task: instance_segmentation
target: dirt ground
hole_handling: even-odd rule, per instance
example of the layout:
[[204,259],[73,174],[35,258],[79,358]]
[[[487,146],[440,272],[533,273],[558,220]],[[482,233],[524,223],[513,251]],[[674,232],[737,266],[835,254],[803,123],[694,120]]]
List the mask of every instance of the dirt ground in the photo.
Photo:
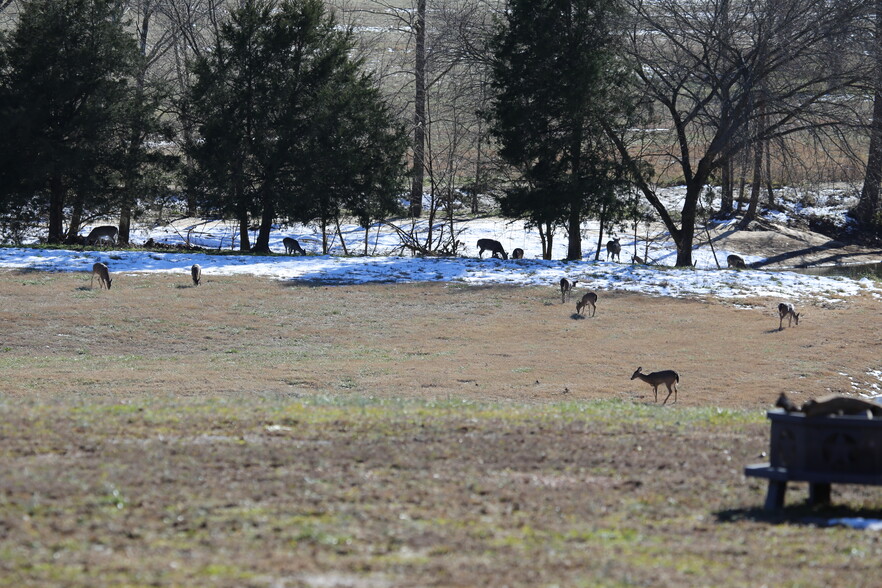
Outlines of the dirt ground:
[[191,287],[186,276],[140,274],[116,276],[111,291],[90,290],[85,273],[0,273],[0,320],[4,326],[0,354],[3,388],[7,394],[109,393],[131,395],[172,392],[194,394],[267,391],[306,394],[333,390],[374,396],[549,401],[617,398],[652,403],[650,386],[629,377],[638,366],[646,372],[673,368],[681,375],[679,404],[736,408],[769,406],[781,391],[806,398],[832,392],[868,391],[879,380],[867,373],[881,368],[882,346],[879,335],[881,301],[867,295],[834,304],[822,302],[801,307],[800,325],[778,331],[777,300],[740,300],[735,304],[706,300],[684,300],[600,291],[596,316],[582,319],[575,314],[575,299],[562,305],[557,287],[477,287],[452,284],[380,284],[349,286],[304,285],[246,277],[206,277],[202,286]]
[[[798,402],[827,393],[871,390],[880,366],[880,300],[865,295],[842,303],[804,305],[799,326],[779,330],[774,300],[682,300],[600,291],[596,317],[575,317],[575,299],[562,305],[557,288],[474,287],[451,284],[387,284],[331,287],[240,277],[204,277],[203,286],[191,287],[188,275],[116,275],[111,291],[90,290],[85,274],[0,272],[0,586],[269,586],[302,587],[728,585],[873,586],[882,548],[876,533],[815,524],[834,515],[882,518],[882,497],[876,487],[834,486],[834,509],[805,508],[805,485],[794,484],[785,511],[771,516],[761,510],[766,486],[743,475],[743,466],[763,460],[769,438],[764,413],[783,390]],[[678,403],[655,403],[649,386],[629,377],[639,365],[646,371],[674,368],[682,375]]]

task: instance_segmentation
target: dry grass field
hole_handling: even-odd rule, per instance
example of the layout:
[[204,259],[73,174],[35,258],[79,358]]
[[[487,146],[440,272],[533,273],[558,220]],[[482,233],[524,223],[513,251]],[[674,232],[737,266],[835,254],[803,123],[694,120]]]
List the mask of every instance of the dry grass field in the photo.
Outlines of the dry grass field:
[[[269,586],[308,587],[694,585],[874,585],[882,546],[873,532],[815,526],[810,518],[838,515],[882,517],[882,495],[877,488],[833,486],[834,509],[816,511],[801,505],[806,487],[793,484],[784,513],[763,514],[764,483],[743,478],[743,465],[759,461],[769,442],[764,412],[784,390],[798,401],[869,384],[882,356],[879,332],[881,302],[868,296],[835,303],[803,303],[800,326],[777,331],[776,300],[744,300],[750,309],[712,300],[688,301],[600,291],[596,318],[575,318],[575,300],[563,306],[556,288],[471,287],[454,284],[389,284],[334,287],[205,275],[202,287],[191,287],[188,276],[116,274],[111,291],[90,290],[86,274],[0,272],[0,586]],[[646,371],[675,368],[681,375],[679,402],[655,403],[648,385],[628,379],[638,365]]]

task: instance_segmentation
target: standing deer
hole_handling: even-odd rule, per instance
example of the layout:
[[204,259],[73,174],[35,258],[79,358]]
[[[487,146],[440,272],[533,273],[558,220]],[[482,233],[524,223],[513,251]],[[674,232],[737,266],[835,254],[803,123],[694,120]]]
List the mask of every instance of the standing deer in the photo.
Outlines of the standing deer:
[[495,240],[485,238],[477,240],[477,245],[479,249],[479,259],[485,250],[490,250],[494,258],[497,254],[501,254],[503,260],[507,260],[508,258],[507,254],[500,243]]
[[727,262],[728,268],[742,269],[746,269],[746,264],[743,258],[737,255],[732,254],[727,256]]
[[515,248],[512,253],[511,259],[523,259],[524,252],[522,248]]
[[283,240],[283,244],[288,255],[293,255],[294,252],[304,255],[306,255],[306,253],[299,244],[298,240],[290,237],[285,237]]
[[200,285],[201,281],[201,268],[199,264],[194,264],[191,268],[191,274],[194,286]]
[[788,326],[789,328],[794,321],[798,327],[800,313],[796,313],[794,306],[790,303],[778,303],[779,323],[779,331],[783,329],[783,318],[788,317]]
[[596,312],[596,307],[597,297],[596,293],[592,292],[588,292],[582,297],[580,302],[578,302],[576,307],[577,311],[577,314],[581,315],[584,309],[589,306],[591,307],[591,312],[590,316],[594,316]]
[[655,403],[658,396],[657,389],[660,384],[665,384],[669,393],[662,404],[666,404],[673,390],[675,398],[674,404],[677,402],[677,384],[679,381],[679,375],[674,370],[667,370],[655,372],[648,374],[641,373],[642,367],[638,367],[631,377],[631,381],[638,378],[652,386],[655,394]]
[[619,257],[621,249],[620,238],[616,238],[609,241],[606,246],[607,250],[607,262],[610,258],[612,256],[616,262],[619,262]]
[[561,278],[560,283],[562,302],[563,303],[570,299],[572,290],[577,285],[577,281],[570,282],[565,278]]
[[115,245],[117,241],[118,233],[118,228],[114,226],[100,226],[92,229],[86,238],[86,245],[94,245],[106,240]]
[[110,277],[108,267],[102,263],[98,262],[93,265],[92,274],[90,282],[90,288],[93,288],[94,279],[97,274],[99,281],[99,289],[105,287],[109,290],[111,286],[112,279]]

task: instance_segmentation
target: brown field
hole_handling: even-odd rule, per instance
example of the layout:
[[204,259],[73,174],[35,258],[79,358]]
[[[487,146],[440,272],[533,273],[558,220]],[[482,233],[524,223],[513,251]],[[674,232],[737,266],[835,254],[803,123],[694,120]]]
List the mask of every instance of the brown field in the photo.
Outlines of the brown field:
[[[882,494],[876,488],[833,486],[834,509],[816,511],[803,506],[805,486],[794,484],[783,514],[763,514],[764,483],[743,478],[743,465],[761,460],[769,441],[764,412],[784,390],[797,400],[869,387],[882,356],[879,334],[881,302],[866,295],[843,303],[803,303],[800,326],[779,331],[773,300],[749,300],[750,310],[711,300],[679,300],[601,291],[596,318],[575,319],[575,300],[563,306],[556,288],[470,287],[455,284],[305,285],[242,277],[203,276],[203,286],[191,287],[188,275],[115,275],[111,291],[89,290],[87,274],[0,272],[0,416],[0,586],[387,586],[806,585],[873,586],[882,548],[875,533],[811,525],[812,516],[882,516]],[[675,368],[681,375],[679,403],[654,403],[650,387],[629,377],[639,364],[646,371]]]

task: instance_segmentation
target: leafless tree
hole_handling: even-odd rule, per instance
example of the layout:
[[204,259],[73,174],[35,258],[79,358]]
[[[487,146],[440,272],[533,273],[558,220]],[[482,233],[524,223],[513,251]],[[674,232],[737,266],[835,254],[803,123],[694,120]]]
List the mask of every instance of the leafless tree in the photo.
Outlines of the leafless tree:
[[[691,266],[698,199],[712,174],[748,147],[800,132],[831,138],[854,124],[858,107],[852,93],[862,78],[861,61],[848,41],[866,13],[866,0],[659,0],[625,0],[632,14],[628,50],[634,62],[635,90],[663,113],[653,125],[667,127],[671,132],[636,132],[630,139],[644,145],[645,158],[658,165],[672,164],[678,168],[688,190],[678,222],[656,195],[649,178],[642,174],[637,185],[660,216],[677,245],[677,266]],[[629,142],[616,140],[621,155],[635,167],[638,163]]]

